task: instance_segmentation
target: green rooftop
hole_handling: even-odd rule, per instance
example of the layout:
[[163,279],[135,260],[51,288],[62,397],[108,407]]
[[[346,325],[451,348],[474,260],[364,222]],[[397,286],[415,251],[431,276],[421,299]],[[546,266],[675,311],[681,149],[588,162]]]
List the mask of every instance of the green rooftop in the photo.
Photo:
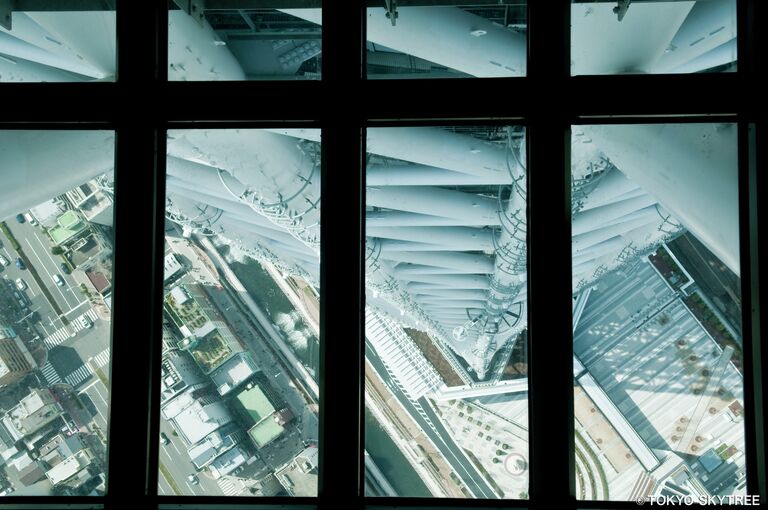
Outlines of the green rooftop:
[[237,398],[243,406],[248,415],[253,419],[253,423],[257,424],[265,418],[270,416],[275,410],[259,386],[255,386],[239,393]]
[[68,211],[57,219],[57,226],[50,230],[49,229],[49,234],[56,245],[59,245],[84,230],[86,226],[81,220],[79,216],[73,211]]
[[269,443],[281,435],[285,428],[278,424],[275,420],[270,417],[268,417],[250,429],[248,432],[250,436],[258,447],[260,448]]

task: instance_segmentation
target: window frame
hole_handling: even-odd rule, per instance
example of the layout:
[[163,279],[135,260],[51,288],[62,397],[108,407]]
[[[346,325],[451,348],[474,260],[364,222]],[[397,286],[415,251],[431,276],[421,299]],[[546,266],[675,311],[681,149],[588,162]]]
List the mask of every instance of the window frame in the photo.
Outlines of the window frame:
[[[0,129],[87,129],[92,126],[116,130],[115,265],[110,409],[108,494],[103,497],[4,497],[0,503],[38,508],[64,506],[123,508],[127,501],[143,507],[221,506],[354,508],[399,506],[505,508],[636,508],[636,503],[575,501],[574,474],[570,252],[570,126],[576,124],[734,120],[738,123],[741,261],[743,309],[748,490],[767,502],[762,361],[768,361],[760,334],[760,287],[768,288],[765,271],[758,273],[759,260],[765,260],[765,207],[759,201],[767,186],[758,168],[765,167],[768,127],[765,110],[756,106],[767,88],[756,56],[766,54],[766,33],[756,30],[768,7],[758,0],[738,0],[739,63],[737,73],[685,75],[570,76],[570,0],[528,1],[528,75],[515,78],[365,80],[365,7],[376,0],[358,0],[355,8],[344,2],[323,0],[323,73],[320,81],[188,83],[167,81],[168,1],[116,0],[118,80],[114,83],[0,83],[0,93],[7,98]],[[528,175],[529,348],[530,500],[521,501],[363,497],[363,461],[364,217],[365,127],[376,124],[496,123],[506,119],[526,126],[528,168],[558,169]],[[323,131],[322,152],[323,221],[321,226],[320,463],[318,498],[157,497],[159,412],[165,188],[165,130],[183,127],[258,127],[268,125],[320,127]],[[551,349],[550,337],[562,339],[558,349]],[[229,109],[215,100],[226,97]]]

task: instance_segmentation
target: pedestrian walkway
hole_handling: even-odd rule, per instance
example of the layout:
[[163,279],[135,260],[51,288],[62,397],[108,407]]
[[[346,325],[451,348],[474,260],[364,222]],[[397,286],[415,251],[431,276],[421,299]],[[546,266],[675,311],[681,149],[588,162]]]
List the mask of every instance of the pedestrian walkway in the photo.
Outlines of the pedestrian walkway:
[[47,349],[50,350],[63,342],[71,336],[70,330],[66,325],[56,331],[46,338],[45,337],[44,343]]
[[217,479],[217,482],[224,496],[232,496],[236,495],[240,493],[240,491],[230,479],[224,477]]
[[73,387],[76,387],[91,377],[93,373],[92,369],[87,365],[83,365],[76,370],[65,377],[65,381]]
[[101,368],[106,365],[110,362],[110,348],[108,347],[102,351],[92,358],[92,361],[96,368]]
[[98,319],[98,315],[94,309],[90,309],[80,316],[70,321],[69,326],[63,326],[47,337],[44,341],[47,350],[50,350],[76,334],[76,333],[84,328],[79,322],[78,319],[83,316],[88,317],[91,321],[95,321]]
[[61,378],[55,369],[50,362],[46,362],[41,368],[42,374],[49,386],[60,383],[61,382]]

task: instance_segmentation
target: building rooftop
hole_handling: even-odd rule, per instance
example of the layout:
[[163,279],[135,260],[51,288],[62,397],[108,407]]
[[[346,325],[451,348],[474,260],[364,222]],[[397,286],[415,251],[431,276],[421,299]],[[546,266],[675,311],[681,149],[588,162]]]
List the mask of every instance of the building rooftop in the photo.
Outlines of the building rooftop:
[[90,464],[93,458],[89,450],[85,449],[78,452],[69,457],[49,470],[46,475],[53,485],[57,485],[77,475],[79,472]]
[[236,388],[247,380],[259,370],[250,352],[241,352],[236,354],[209,374],[220,395],[224,395]]
[[201,442],[188,448],[187,452],[189,457],[198,469],[202,469],[221,454],[231,448],[235,445],[237,436],[241,429],[236,423],[232,422],[207,435]]
[[653,451],[681,453],[694,471],[694,460],[721,441],[740,450],[745,449],[743,425],[727,419],[728,406],[743,399],[743,379],[730,359],[733,348],[723,349],[694,316],[683,300],[649,262],[639,259],[635,265],[606,275],[594,285],[580,320],[574,331],[574,351],[587,371],[579,380],[583,387],[600,388],[591,397],[609,419],[618,432],[633,430],[621,436],[639,457],[640,443],[631,438],[638,437]]
[[256,445],[260,448],[268,444],[280,436],[285,430],[272,416],[270,416],[253,426],[248,432],[249,436],[252,438]]
[[105,291],[111,287],[111,284],[108,278],[102,272],[96,271],[86,271],[86,275],[98,293],[103,295]]
[[167,253],[164,258],[164,279],[166,281],[184,269],[174,253]]
[[245,451],[238,446],[227,451],[214,460],[210,465],[209,468],[213,476],[217,479],[222,476],[227,475],[245,463],[248,457]]
[[168,400],[182,391],[189,387],[194,386],[195,388],[204,386],[208,382],[188,352],[176,350],[168,350],[163,355],[161,371],[161,398],[163,402]]
[[197,399],[192,396],[193,391],[188,390],[169,402],[162,410],[164,416],[173,422],[177,431],[187,444],[192,445],[196,444],[205,438],[208,434],[233,421],[232,417],[224,403],[220,400],[208,397]]
[[86,225],[74,211],[67,211],[57,219],[57,226],[48,231],[55,245],[59,245],[86,229]]
[[237,396],[237,398],[253,421],[255,423],[259,423],[260,421],[274,413],[275,409],[259,386],[254,384],[253,386],[242,391]]
[[25,436],[35,432],[61,415],[62,411],[60,404],[55,401],[49,390],[45,389],[36,389],[20,400],[18,404],[7,413],[3,420],[9,433],[13,436],[14,440],[18,440]]

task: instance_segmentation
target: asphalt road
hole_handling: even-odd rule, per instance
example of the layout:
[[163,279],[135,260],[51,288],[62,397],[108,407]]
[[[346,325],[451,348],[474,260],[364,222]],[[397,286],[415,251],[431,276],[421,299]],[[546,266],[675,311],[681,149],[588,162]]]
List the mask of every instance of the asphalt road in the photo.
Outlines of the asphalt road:
[[[91,307],[73,277],[62,272],[60,266],[62,258],[51,254],[52,244],[39,225],[33,226],[27,222],[21,224],[11,218],[6,223],[23,250],[30,264],[35,268],[57,305],[68,319],[72,319],[86,312]],[[36,325],[40,330],[41,336],[47,337],[63,326],[63,322],[43,294],[37,283],[31,275],[29,269],[19,270],[14,263],[18,255],[5,238],[0,252],[12,263],[2,273],[13,281],[20,277],[28,287],[24,292],[30,302],[30,310],[39,314],[40,320]],[[53,279],[53,274],[57,274],[65,281],[63,286],[57,286]]]
[[[160,461],[171,476],[176,487],[185,495],[222,495],[222,491],[213,479],[202,473],[197,473],[187,454],[182,439],[173,435],[173,429],[165,420],[161,420],[160,430],[165,433],[170,441],[168,445],[160,445]],[[170,485],[161,472],[159,476],[159,483],[158,492],[163,495],[166,490],[168,495],[175,495]],[[190,483],[187,479],[188,474],[198,474],[199,484],[195,485]]]
[[461,447],[456,443],[442,424],[439,417],[433,412],[426,398],[419,399],[422,408],[430,420],[431,424],[420,414],[414,405],[392,380],[383,363],[366,339],[366,357],[381,378],[425,434],[429,436],[432,441],[441,452],[454,471],[465,484],[471,493],[478,498],[496,499],[497,497],[487,482],[479,473],[468,458],[461,454]]

